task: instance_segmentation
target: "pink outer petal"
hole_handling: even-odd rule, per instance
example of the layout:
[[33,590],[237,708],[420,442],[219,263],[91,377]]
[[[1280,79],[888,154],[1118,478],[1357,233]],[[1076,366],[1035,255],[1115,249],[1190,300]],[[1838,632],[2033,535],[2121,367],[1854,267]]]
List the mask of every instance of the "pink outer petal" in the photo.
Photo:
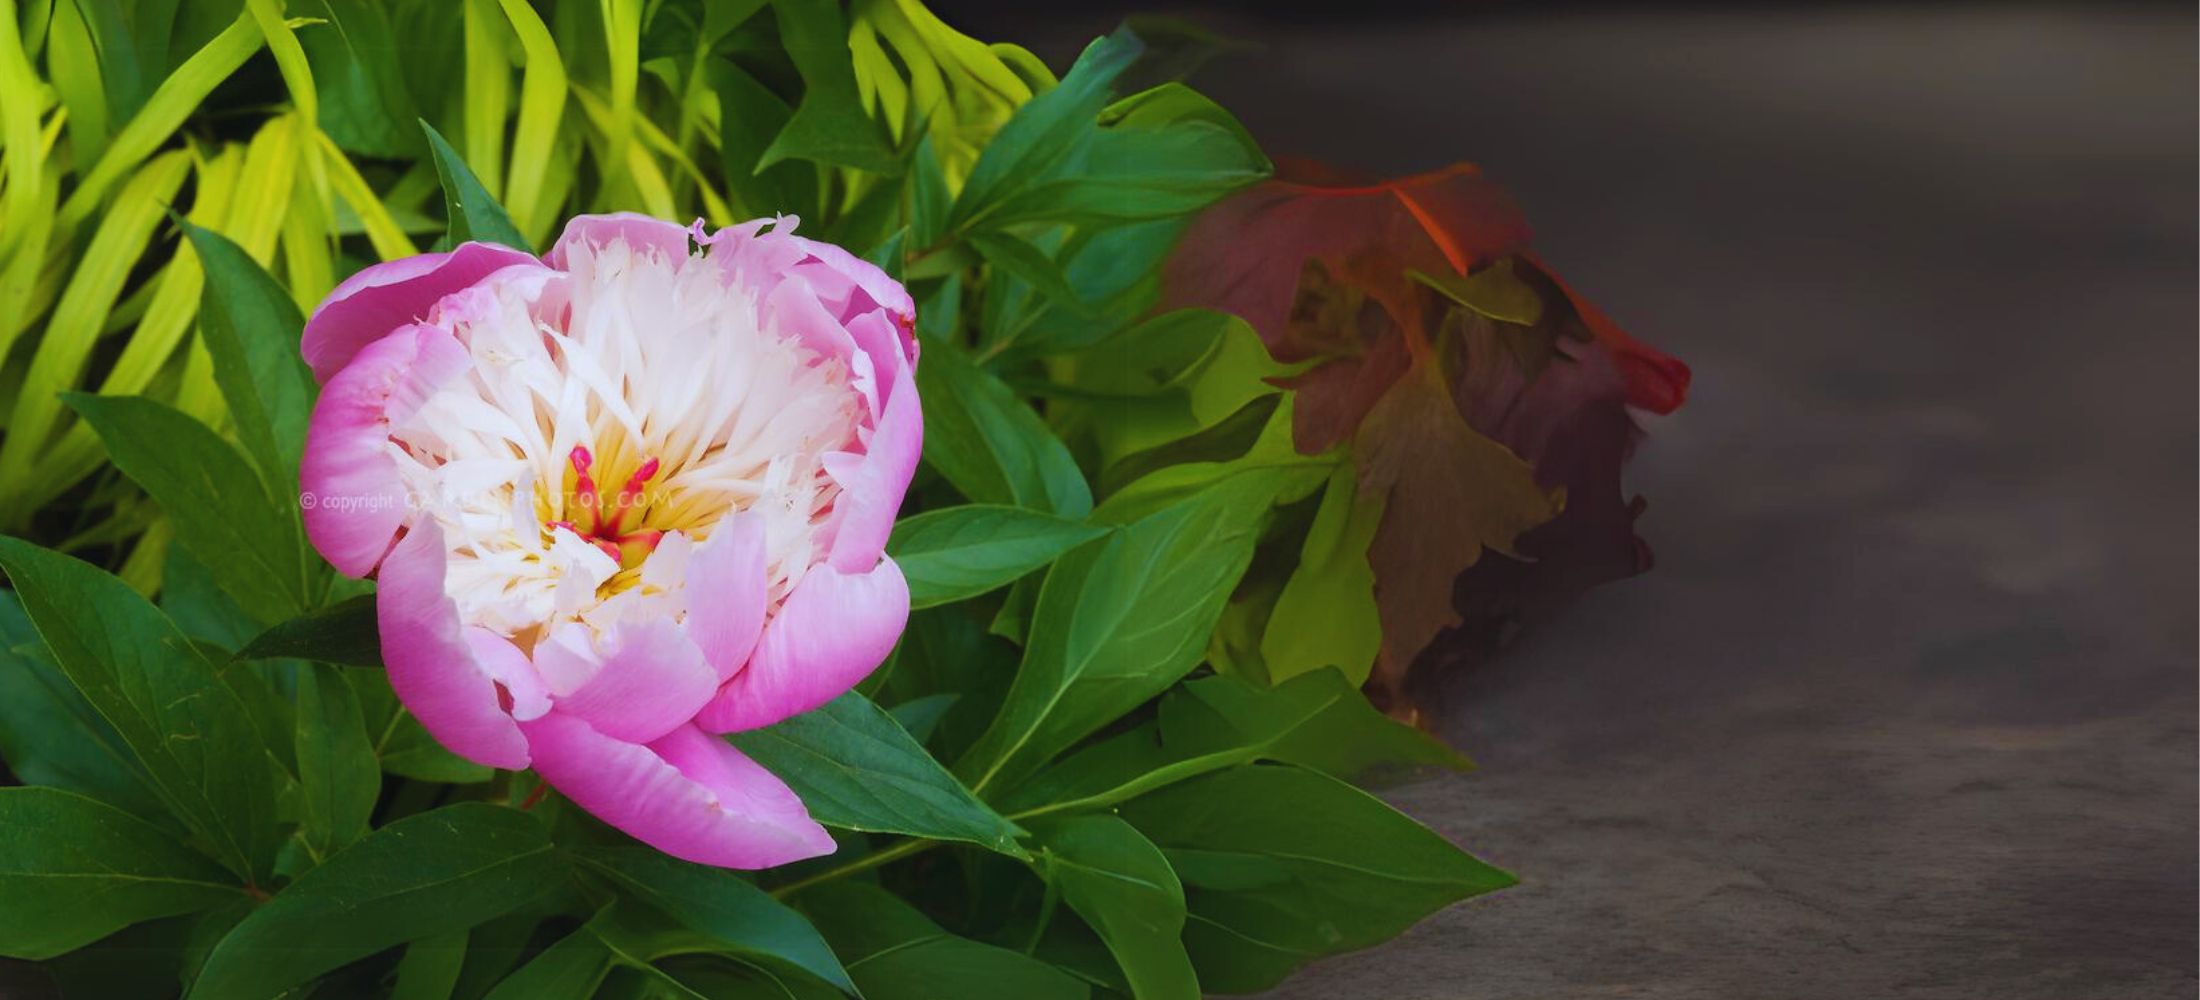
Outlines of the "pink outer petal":
[[688,606],[686,623],[689,635],[698,644],[720,683],[729,678],[747,662],[762,630],[769,601],[764,525],[759,515],[743,512],[726,519],[690,560],[685,586]]
[[569,221],[551,250],[544,257],[544,262],[554,269],[566,270],[566,249],[577,241],[600,247],[622,237],[634,248],[655,248],[674,261],[688,255],[690,228],[638,213],[619,212],[606,214],[576,216]]
[[806,264],[798,265],[798,270],[809,279],[836,314],[845,321],[870,308],[851,295],[851,291],[860,290],[871,304],[884,309],[902,321],[914,319],[914,302],[904,287],[875,265],[856,256],[839,246],[790,235],[785,237],[801,248],[821,267],[830,271],[841,280],[831,282],[814,273],[817,269]]
[[842,489],[831,516],[830,566],[846,574],[866,571],[880,558],[921,453],[923,432],[922,413],[910,366],[901,365],[888,389],[882,412],[862,454],[834,453],[824,457],[825,470]]
[[491,244],[466,243],[446,253],[423,254],[368,266],[341,283],[317,309],[305,325],[300,350],[318,381],[327,382],[361,350],[398,328],[424,318],[432,305],[446,295],[473,285],[491,273],[508,266],[535,262],[533,257],[525,252]]
[[697,716],[696,723],[711,732],[732,732],[760,727],[820,706],[848,690],[879,665],[891,651],[906,624],[910,598],[904,576],[891,558],[882,558],[866,573],[844,574],[825,564],[813,566],[771,619],[747,665],[720,689],[715,699]]
[[[687,723],[713,695],[719,682],[696,644],[677,623],[663,618],[620,623],[611,630],[604,645],[611,647],[593,676],[570,694],[555,698],[556,711],[579,717],[605,736],[634,743],[650,742]],[[537,648],[537,656],[573,655],[564,646],[545,643]]]
[[831,853],[836,847],[830,836],[809,817],[801,801],[783,783],[723,741],[685,725],[649,747],[614,739],[559,711],[524,724],[538,774],[568,798],[605,822],[664,852],[694,863],[755,870]]
[[327,384],[312,413],[300,469],[301,499],[305,529],[314,546],[340,571],[359,578],[369,574],[384,555],[408,512],[406,495],[388,445],[391,425],[411,417],[437,389],[463,374],[472,362],[467,352],[448,332],[428,326],[406,326],[361,349]]
[[[389,682],[402,703],[442,745],[464,758],[491,767],[517,769],[529,766],[528,746],[519,725],[500,705],[499,685],[462,632],[456,605],[444,592],[447,559],[440,526],[429,520],[413,528],[382,563],[377,598],[378,629]],[[499,662],[496,669],[510,669],[511,663]]]

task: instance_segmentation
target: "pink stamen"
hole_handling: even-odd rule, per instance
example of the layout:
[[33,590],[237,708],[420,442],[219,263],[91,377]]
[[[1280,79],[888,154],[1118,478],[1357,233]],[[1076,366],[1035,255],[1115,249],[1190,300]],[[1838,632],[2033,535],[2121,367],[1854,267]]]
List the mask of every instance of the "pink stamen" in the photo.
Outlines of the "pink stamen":
[[648,481],[654,477],[661,467],[661,460],[653,457],[646,460],[629,478],[617,495],[617,506],[608,519],[602,522],[602,533],[616,535],[620,532],[623,520],[629,509],[636,505],[636,499],[640,496]]
[[602,503],[598,488],[589,471],[593,463],[592,453],[584,446],[576,445],[570,454],[569,460],[576,473],[575,495],[577,504],[592,512],[592,528],[600,528],[603,522]]

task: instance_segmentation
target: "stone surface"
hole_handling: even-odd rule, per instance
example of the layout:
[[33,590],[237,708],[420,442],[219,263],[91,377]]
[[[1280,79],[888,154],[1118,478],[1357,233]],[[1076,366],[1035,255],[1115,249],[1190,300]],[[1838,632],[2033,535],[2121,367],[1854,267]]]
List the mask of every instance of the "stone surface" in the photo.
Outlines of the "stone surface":
[[[2195,994],[2195,80],[2192,8],[1872,7],[1762,12],[1736,7],[1665,13],[1615,6],[1509,19],[1288,22],[1206,19],[1267,46],[1196,78],[1272,148],[1398,173],[1473,158],[1519,194],[1547,259],[1634,332],[1690,361],[1697,377],[1689,406],[1655,425],[1630,479],[1652,501],[1642,527],[1660,555],[1653,573],[1597,593],[1488,669],[1449,685],[1450,735],[1484,764],[1477,775],[1398,790],[1397,804],[1524,879],[1520,887],[1440,913],[1387,947],[1316,964],[1274,998],[2058,998],[2189,997]],[[985,25],[992,37],[1055,39],[1050,56],[1109,23],[1096,12],[1072,25]]]

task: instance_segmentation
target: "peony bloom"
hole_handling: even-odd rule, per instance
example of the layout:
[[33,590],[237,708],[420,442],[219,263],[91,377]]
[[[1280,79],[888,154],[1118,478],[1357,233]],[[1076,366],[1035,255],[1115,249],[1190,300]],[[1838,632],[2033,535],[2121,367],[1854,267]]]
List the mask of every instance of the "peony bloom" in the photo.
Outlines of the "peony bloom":
[[665,852],[700,863],[759,868],[832,852],[834,843],[787,786],[718,737],[816,708],[849,689],[887,656],[907,620],[908,588],[883,546],[921,450],[911,300],[900,284],[839,248],[791,235],[794,219],[761,220],[711,233],[625,214],[575,218],[546,257],[479,243],[370,267],[339,286],[306,323],[301,351],[322,385],[300,471],[309,538],[338,570],[379,579],[378,624],[390,682],[405,706],[449,749],[482,765],[527,768],[594,815]]

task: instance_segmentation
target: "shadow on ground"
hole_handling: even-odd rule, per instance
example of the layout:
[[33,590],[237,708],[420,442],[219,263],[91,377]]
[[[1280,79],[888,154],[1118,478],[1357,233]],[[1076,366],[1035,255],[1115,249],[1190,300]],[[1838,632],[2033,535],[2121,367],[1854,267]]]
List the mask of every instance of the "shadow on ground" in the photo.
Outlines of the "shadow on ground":
[[[1280,998],[2084,998],[2193,996],[2195,981],[2195,80],[2190,8],[1870,7],[1763,13],[1727,8],[1657,15],[1617,6],[1503,20],[1301,24],[1207,19],[1268,48],[1215,66],[1196,79],[1272,148],[1398,173],[1471,157],[1519,194],[1545,256],[1624,324],[1695,366],[1689,407],[1658,424],[1630,479],[1652,502],[1642,528],[1660,553],[1655,572],[1596,594],[1488,669],[1448,685],[1449,735],[1485,764],[1478,775],[1400,790],[1399,805],[1525,879],[1519,888],[1441,913],[1390,946],[1316,965],[1273,994]],[[987,29],[1067,51],[1109,22]]]

